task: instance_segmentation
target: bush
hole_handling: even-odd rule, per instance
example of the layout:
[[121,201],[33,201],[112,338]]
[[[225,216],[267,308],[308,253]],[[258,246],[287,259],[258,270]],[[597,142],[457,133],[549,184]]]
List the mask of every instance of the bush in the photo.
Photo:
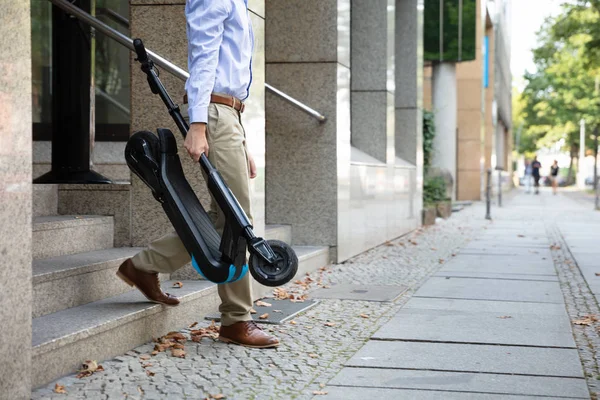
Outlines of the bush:
[[434,119],[434,113],[427,110],[423,110],[423,142],[424,172],[426,173],[431,165],[433,153],[433,143],[435,135],[436,135]]
[[424,180],[423,189],[423,199],[424,203],[429,205],[434,204],[440,202],[449,200],[446,196],[446,183],[443,177],[439,176],[429,177]]

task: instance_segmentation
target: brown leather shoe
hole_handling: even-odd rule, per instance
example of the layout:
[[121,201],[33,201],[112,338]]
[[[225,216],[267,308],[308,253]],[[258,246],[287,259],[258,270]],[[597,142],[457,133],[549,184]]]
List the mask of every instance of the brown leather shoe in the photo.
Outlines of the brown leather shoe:
[[242,321],[229,326],[221,326],[219,340],[226,343],[232,343],[253,348],[268,348],[277,347],[279,344],[279,340],[273,336],[268,335],[259,328],[254,321]]
[[117,272],[117,276],[130,286],[138,288],[149,301],[170,306],[176,306],[181,302],[174,296],[161,291],[158,273],[150,273],[136,269],[131,259],[128,259],[122,263]]

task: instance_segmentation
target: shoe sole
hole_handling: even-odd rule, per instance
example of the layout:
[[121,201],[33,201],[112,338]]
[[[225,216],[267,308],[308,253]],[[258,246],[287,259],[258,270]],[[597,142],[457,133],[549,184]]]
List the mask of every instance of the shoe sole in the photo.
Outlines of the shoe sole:
[[240,343],[230,339],[223,337],[219,336],[218,339],[219,341],[230,344],[234,344],[239,345],[244,347],[253,348],[263,349],[264,348],[274,348],[279,346],[279,343],[267,345],[251,345]]
[[170,307],[174,307],[180,304],[170,304],[154,300],[150,298],[141,290],[128,278],[119,271],[117,271],[116,274],[121,280],[127,284],[132,287],[135,287],[141,293],[142,293],[147,300],[153,303],[158,304],[164,305]]

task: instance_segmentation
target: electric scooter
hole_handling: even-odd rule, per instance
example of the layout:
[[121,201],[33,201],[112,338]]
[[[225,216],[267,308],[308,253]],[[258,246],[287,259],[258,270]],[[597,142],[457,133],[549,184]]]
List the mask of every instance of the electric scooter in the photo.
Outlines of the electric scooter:
[[[291,246],[279,240],[266,240],[255,236],[252,224],[219,173],[210,162],[205,154],[201,155],[199,162],[204,173],[209,191],[224,214],[226,222],[222,236],[215,228],[210,218],[185,177],[177,151],[177,144],[173,134],[169,129],[159,128],[156,135],[147,131],[133,133],[126,146],[125,155],[128,166],[152,191],[153,196],[161,205],[191,257],[194,269],[205,278],[216,283],[234,282],[242,278],[249,270],[254,279],[266,286],[280,286],[290,281],[298,271],[298,258]],[[190,127],[182,116],[179,107],[174,103],[160,80],[153,62],[149,57],[141,39],[134,39],[134,47],[142,70],[146,75],[152,93],[160,96],[184,138]],[[246,249],[250,254],[249,264],[246,263]]]

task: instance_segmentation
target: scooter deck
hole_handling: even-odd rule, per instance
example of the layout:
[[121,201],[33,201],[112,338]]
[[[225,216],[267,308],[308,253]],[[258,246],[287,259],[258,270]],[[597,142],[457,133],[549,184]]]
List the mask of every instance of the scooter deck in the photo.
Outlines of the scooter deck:
[[[126,159],[130,169],[144,181],[152,190],[155,197],[161,204],[170,221],[192,259],[192,264],[197,271],[208,280],[218,283],[234,282],[244,276],[248,269],[245,263],[245,254],[237,260],[230,260],[220,252],[222,238],[215,228],[208,214],[198,199],[185,177],[177,151],[176,141],[172,133],[166,129],[158,129],[159,138],[149,132],[139,132],[133,135],[126,147]],[[152,150],[143,152],[148,149]]]

